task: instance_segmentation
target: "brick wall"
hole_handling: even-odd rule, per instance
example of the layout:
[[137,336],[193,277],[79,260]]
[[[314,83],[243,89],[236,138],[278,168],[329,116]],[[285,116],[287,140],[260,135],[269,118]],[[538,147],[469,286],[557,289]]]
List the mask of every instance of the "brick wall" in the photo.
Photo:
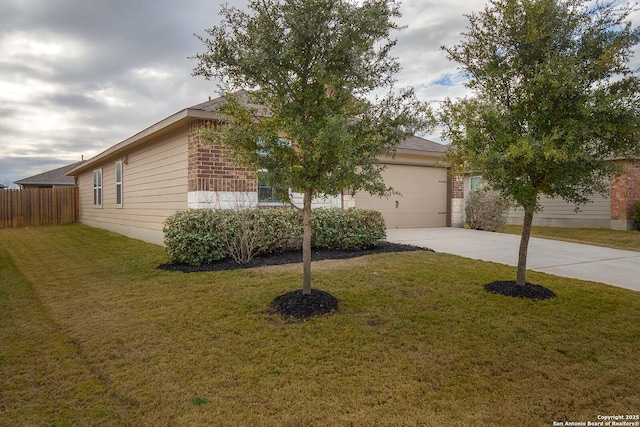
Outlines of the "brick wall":
[[613,178],[611,186],[611,220],[630,220],[633,214],[633,204],[640,199],[640,160],[626,160],[620,162],[624,172],[619,176]]
[[465,197],[464,192],[464,180],[462,176],[453,176],[452,181],[452,193],[451,197],[455,199],[462,199]]
[[227,150],[218,145],[202,144],[198,134],[199,129],[213,122],[205,120],[199,120],[190,122],[188,132],[188,191],[237,192],[257,192],[257,186],[256,171],[237,165],[230,161]]

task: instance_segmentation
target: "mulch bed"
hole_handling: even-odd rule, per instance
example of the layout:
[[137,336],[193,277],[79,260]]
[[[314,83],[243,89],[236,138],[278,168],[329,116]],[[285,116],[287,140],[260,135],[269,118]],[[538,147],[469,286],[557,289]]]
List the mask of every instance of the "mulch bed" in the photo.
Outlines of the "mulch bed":
[[533,284],[526,282],[524,286],[517,285],[515,281],[496,281],[485,285],[485,291],[492,293],[500,294],[505,296],[521,298],[526,298],[534,301],[548,299],[556,297],[555,293],[544,286]]
[[297,320],[304,321],[309,319],[315,316],[334,312],[338,310],[338,299],[326,292],[312,288],[311,294],[304,295],[302,290],[298,290],[286,293],[275,298],[271,303],[269,307],[269,313],[274,314],[279,314],[286,318],[293,318]]
[[[254,257],[248,264],[238,264],[232,259],[227,259],[212,263],[194,266],[185,264],[161,264],[157,268],[169,271],[178,271],[186,273],[196,272],[217,271],[252,268],[257,267],[289,264],[302,262],[302,251],[269,254]],[[386,242],[373,248],[361,250],[339,250],[317,249],[312,249],[312,261],[328,260],[335,259],[348,259],[372,254],[415,251],[431,251],[431,250],[411,245],[395,244]]]

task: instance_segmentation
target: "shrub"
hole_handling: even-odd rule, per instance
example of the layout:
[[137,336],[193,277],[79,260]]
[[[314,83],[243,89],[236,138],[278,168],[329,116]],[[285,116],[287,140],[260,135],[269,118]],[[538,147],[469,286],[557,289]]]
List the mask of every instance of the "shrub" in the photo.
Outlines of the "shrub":
[[313,246],[319,248],[351,250],[365,249],[378,245],[386,236],[386,228],[382,214],[378,211],[353,208],[348,209],[333,208],[329,209],[315,209],[312,213],[313,234],[312,241]]
[[[256,254],[280,252],[302,249],[302,216],[300,211],[293,209],[257,209],[241,210],[215,210],[203,209],[183,211],[174,214],[165,221],[164,229],[166,249],[171,263],[196,265],[205,264],[231,257],[238,263],[248,263]],[[312,238],[312,246],[320,248],[354,250],[376,246],[385,236],[385,227],[382,215],[376,211],[356,209],[337,209],[317,209],[311,212],[314,231]]]
[[470,228],[475,229],[491,231],[496,231],[501,229],[505,226],[508,210],[508,206],[495,191],[488,189],[480,189],[471,191],[467,200],[465,209],[466,221]]
[[265,209],[223,210],[198,209],[178,212],[167,219],[164,227],[165,243],[170,262],[176,264],[200,265],[231,257],[240,263],[247,263],[255,254],[288,250],[300,246],[302,231],[302,220],[298,212],[292,209]]
[[636,201],[633,206],[634,209],[632,218],[634,223],[636,227],[636,229],[640,230],[640,201]]
[[178,212],[166,219],[163,230],[166,249],[171,263],[197,265],[209,263],[225,258],[229,255],[221,240],[222,232],[221,227],[224,222],[221,218],[225,211],[215,210],[198,209]]

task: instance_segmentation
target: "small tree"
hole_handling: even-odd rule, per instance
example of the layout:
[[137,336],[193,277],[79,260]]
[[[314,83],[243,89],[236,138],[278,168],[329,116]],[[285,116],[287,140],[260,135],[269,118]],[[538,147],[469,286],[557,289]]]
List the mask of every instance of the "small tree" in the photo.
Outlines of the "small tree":
[[450,59],[459,63],[469,79],[467,85],[474,93],[474,97],[444,102],[442,120],[446,129],[443,136],[451,141],[448,157],[451,164],[482,172],[489,185],[516,205],[524,208],[524,222],[518,261],[517,284],[524,285],[528,244],[534,212],[539,208],[539,196],[558,197],[578,205],[587,202],[592,194],[608,192],[608,177],[614,172],[613,157],[638,155],[640,139],[640,81],[626,65],[640,37],[640,30],[628,23],[631,6],[616,6],[614,2],[589,6],[591,2],[583,0],[491,0],[483,11],[469,15],[469,26],[462,43],[445,49]]
[[[311,294],[311,202],[315,195],[336,196],[345,190],[363,190],[382,196],[392,191],[382,180],[378,157],[395,151],[399,143],[427,124],[428,109],[416,101],[412,89],[406,89],[396,93],[393,89],[393,76],[400,69],[397,60],[388,54],[396,41],[390,37],[392,31],[400,28],[392,20],[400,16],[398,4],[392,0],[349,1],[345,0],[251,0],[247,12],[226,5],[221,8],[222,24],[207,31],[210,38],[200,37],[207,50],[197,56],[199,63],[193,73],[207,78],[216,77],[222,81],[227,100],[222,109],[228,120],[221,130],[212,129],[203,135],[206,140],[217,141],[230,148],[236,162],[266,171],[266,182],[278,191],[282,199],[289,199],[289,190],[303,194],[303,256],[304,272],[303,293]],[[387,94],[372,101],[364,96],[382,88]],[[251,90],[236,95],[229,93],[238,89]]]

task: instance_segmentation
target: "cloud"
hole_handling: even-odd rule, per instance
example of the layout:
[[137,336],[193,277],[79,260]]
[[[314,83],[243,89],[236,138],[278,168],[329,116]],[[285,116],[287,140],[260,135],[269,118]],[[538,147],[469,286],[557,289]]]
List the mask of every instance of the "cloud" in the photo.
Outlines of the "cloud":
[[215,2],[196,0],[181,2],[162,0],[151,1],[97,0],[4,0],[0,4],[0,117],[0,179],[9,182],[78,160],[83,153],[87,158],[185,107],[205,100],[215,90],[212,83],[190,77],[194,62],[188,58],[198,52],[201,43],[192,35],[216,24],[218,6]]
[[[219,23],[218,11],[224,0],[1,0],[0,5],[0,180],[9,182],[77,161],[83,155],[88,158],[176,112],[217,94],[216,84],[191,75],[195,62],[190,58],[205,48],[192,34],[205,35],[205,30]],[[399,86],[412,86],[421,100],[436,103],[446,97],[464,96],[467,92],[458,66],[448,60],[440,47],[460,42],[468,19],[462,15],[483,9],[486,0],[404,0],[401,4],[401,24],[408,27],[397,33],[398,43],[392,54],[400,59],[402,70],[397,77]],[[639,51],[632,63],[640,67]]]

